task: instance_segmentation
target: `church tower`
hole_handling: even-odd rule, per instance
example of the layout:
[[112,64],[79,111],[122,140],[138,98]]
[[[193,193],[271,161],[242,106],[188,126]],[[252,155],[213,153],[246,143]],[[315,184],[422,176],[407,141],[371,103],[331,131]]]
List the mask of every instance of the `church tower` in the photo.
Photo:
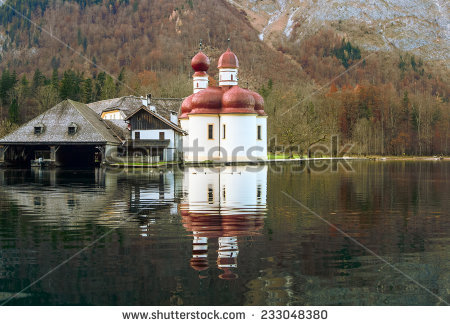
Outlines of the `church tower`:
[[238,85],[238,72],[239,64],[237,56],[228,48],[226,52],[223,53],[219,59],[218,65],[219,73],[219,86],[233,86]]
[[210,65],[210,61],[208,57],[201,51],[195,55],[191,61],[191,65],[194,70],[193,81],[193,92],[194,94],[208,87],[208,76],[207,71]]

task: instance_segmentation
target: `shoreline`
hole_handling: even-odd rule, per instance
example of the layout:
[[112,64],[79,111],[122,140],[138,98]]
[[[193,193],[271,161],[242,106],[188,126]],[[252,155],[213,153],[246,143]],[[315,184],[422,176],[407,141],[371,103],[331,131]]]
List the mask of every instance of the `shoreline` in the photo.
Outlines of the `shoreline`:
[[[283,158],[263,160],[249,161],[223,162],[218,161],[214,162],[210,161],[200,162],[160,162],[156,164],[142,164],[116,163],[100,165],[109,168],[116,168],[120,167],[125,168],[166,168],[176,166],[184,166],[191,167],[202,166],[206,167],[227,166],[258,165],[267,165],[279,163],[289,163],[321,161],[332,161],[349,160],[353,161],[360,160],[366,160],[383,162],[386,161],[450,161],[450,156],[371,156],[345,156],[343,157],[333,157],[311,158]],[[0,168],[14,168],[14,166],[3,165],[0,161]]]
[[147,164],[149,165],[141,164],[137,165],[133,164],[109,164],[105,166],[112,167],[139,168],[158,168],[174,166],[178,165],[191,167],[202,166],[210,167],[221,166],[251,165],[262,165],[278,163],[289,163],[315,161],[328,161],[351,160],[356,160],[387,161],[450,161],[450,157],[444,157],[426,156],[422,157],[418,156],[409,156],[407,157],[399,156],[346,156],[344,157],[338,157],[308,158],[294,158],[290,159],[284,158],[263,160],[251,161],[221,162],[220,161],[214,162],[209,161],[205,162],[169,162],[162,164]]

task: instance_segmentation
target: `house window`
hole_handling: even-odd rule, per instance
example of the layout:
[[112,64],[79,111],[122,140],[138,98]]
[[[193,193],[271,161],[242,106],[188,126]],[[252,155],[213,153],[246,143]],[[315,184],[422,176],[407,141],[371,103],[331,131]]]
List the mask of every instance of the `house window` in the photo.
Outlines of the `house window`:
[[262,140],[262,129],[260,125],[258,125],[257,128],[257,140]]
[[41,126],[35,126],[34,129],[34,134],[42,134],[43,132],[43,127]]
[[231,73],[231,81],[233,81],[233,75]]
[[136,140],[140,140],[140,132],[135,132],[135,138]]
[[208,139],[211,140],[213,139],[213,124],[209,124],[208,127]]
[[226,126],[227,125],[223,124],[223,137],[221,138],[225,139],[226,137]]
[[159,132],[159,140],[165,140],[165,133],[163,132]]

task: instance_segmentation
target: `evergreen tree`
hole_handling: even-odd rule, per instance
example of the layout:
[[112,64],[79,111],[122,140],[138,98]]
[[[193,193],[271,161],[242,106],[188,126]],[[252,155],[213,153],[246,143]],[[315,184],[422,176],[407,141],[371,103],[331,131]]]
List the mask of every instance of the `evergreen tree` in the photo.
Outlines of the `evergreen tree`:
[[10,103],[10,91],[16,86],[17,82],[17,75],[15,71],[11,74],[7,69],[3,71],[0,81],[0,96],[2,104],[6,105],[6,104]]
[[80,75],[76,74],[73,70],[69,70],[65,72],[62,80],[61,81],[59,90],[60,98],[64,100],[67,99],[71,99],[77,101],[81,100],[80,99],[80,86],[81,80]]
[[89,103],[93,101],[93,94],[92,83],[92,79],[88,78],[89,79],[84,80],[82,86],[82,99],[81,99],[83,103]]
[[58,69],[56,68],[54,68],[52,73],[51,82],[52,86],[56,89],[59,89],[59,78]]
[[34,75],[33,74],[32,84],[31,88],[33,93],[35,93],[39,87],[44,85],[46,80],[45,76],[41,73],[39,69],[36,69]]
[[116,86],[111,76],[108,75],[105,81],[101,91],[101,100],[113,98],[116,96]]
[[9,119],[11,123],[16,124],[19,122],[19,106],[17,101],[18,100],[14,98],[11,103],[11,104],[9,108]]

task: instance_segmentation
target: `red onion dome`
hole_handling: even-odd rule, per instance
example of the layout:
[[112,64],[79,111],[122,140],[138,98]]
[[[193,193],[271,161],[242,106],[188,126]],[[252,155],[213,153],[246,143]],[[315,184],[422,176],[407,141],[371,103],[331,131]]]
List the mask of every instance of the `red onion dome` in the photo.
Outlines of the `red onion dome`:
[[254,109],[255,105],[255,100],[250,92],[237,86],[233,86],[232,88],[226,91],[222,99],[222,113],[255,113]]
[[208,57],[202,52],[200,50],[200,52],[196,54],[193,58],[191,62],[191,65],[195,72],[196,71],[206,71],[208,70],[210,65],[210,61]]
[[218,61],[218,68],[238,68],[239,66],[239,62],[237,56],[228,48],[226,52],[223,53],[220,57]]
[[255,100],[255,105],[254,110],[260,115],[266,115],[266,113],[264,111],[264,100],[262,96],[256,92],[252,91],[249,90],[249,91]]
[[222,101],[223,91],[220,87],[209,87],[200,91],[193,96],[192,101],[192,109],[191,114],[210,113],[218,113],[222,105]]
[[187,114],[191,112],[192,108],[192,99],[194,95],[195,94],[191,94],[191,95],[185,98],[182,103],[181,108],[181,113],[179,117],[180,119],[184,119],[188,118]]

